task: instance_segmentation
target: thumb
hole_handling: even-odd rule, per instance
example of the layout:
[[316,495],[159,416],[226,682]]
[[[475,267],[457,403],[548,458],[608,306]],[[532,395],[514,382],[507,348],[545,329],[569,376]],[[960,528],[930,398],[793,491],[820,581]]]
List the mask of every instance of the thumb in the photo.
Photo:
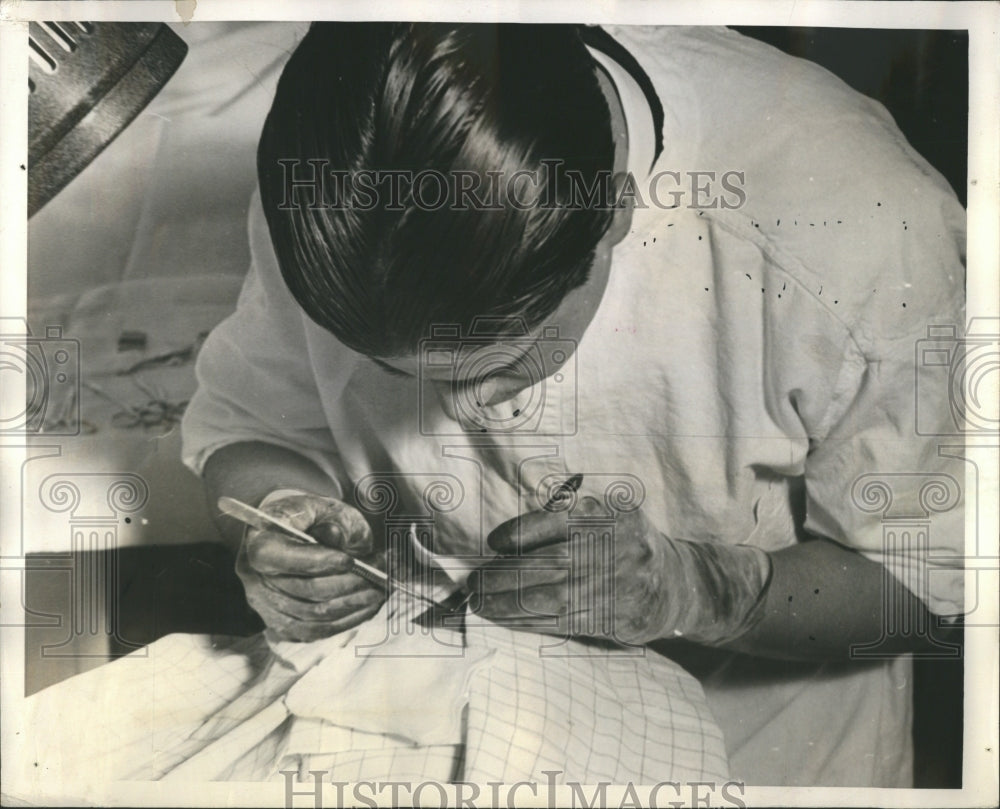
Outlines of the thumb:
[[316,510],[313,523],[307,530],[321,545],[345,552],[355,557],[366,556],[372,552],[374,544],[372,530],[362,514],[355,508],[338,500],[319,497],[314,505]]

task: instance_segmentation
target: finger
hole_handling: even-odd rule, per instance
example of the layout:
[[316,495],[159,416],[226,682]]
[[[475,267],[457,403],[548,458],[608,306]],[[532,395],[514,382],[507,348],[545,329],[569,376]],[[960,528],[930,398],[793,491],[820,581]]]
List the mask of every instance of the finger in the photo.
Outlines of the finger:
[[317,503],[316,515],[313,523],[307,531],[323,545],[343,551],[353,556],[365,556],[372,553],[374,549],[373,534],[369,525],[360,512],[349,505],[337,500],[327,499]]
[[293,598],[306,601],[323,602],[365,589],[385,590],[384,586],[377,586],[355,573],[345,573],[326,576],[307,577],[284,575],[273,575],[268,577],[269,584],[276,589]]
[[475,603],[475,613],[490,620],[542,618],[555,616],[565,613],[568,607],[569,591],[565,585],[548,585],[493,594],[480,594]]
[[500,554],[513,555],[524,553],[546,546],[566,541],[567,535],[566,515],[562,513],[553,513],[545,511],[536,511],[527,513],[503,523],[491,532],[487,538],[487,542],[491,549]]
[[315,539],[322,545],[326,547],[344,550],[345,540],[344,533],[340,526],[332,522],[322,522],[311,525],[306,532]]
[[305,530],[312,524],[315,518],[315,509],[314,502],[318,496],[303,494],[291,494],[260,503],[260,509],[269,515],[300,530]]
[[261,507],[268,514],[310,534],[322,545],[349,553],[355,556],[365,555],[372,552],[373,542],[371,528],[358,510],[337,499],[304,494],[281,497],[267,503]]
[[614,633],[614,613],[607,602],[600,599],[589,599],[582,603],[570,605],[570,592],[564,588],[552,587],[538,587],[516,593],[507,593],[483,597],[480,604],[473,603],[473,613],[506,628],[562,636],[607,636]]
[[348,572],[352,568],[353,562],[350,556],[340,551],[302,542],[277,533],[254,531],[247,535],[245,543],[247,560],[251,567],[262,574],[317,575]]
[[385,593],[367,588],[336,597],[324,602],[314,602],[294,598],[274,588],[266,578],[262,578],[260,582],[262,592],[258,593],[258,598],[266,603],[269,608],[289,618],[305,622],[328,622],[340,619],[354,612],[382,603],[385,599]]
[[487,594],[513,591],[552,584],[568,584],[570,572],[565,564],[553,565],[551,559],[547,565],[533,557],[514,557],[503,561],[515,563],[514,566],[499,566],[495,562],[470,572],[467,581],[467,588],[472,591]]
[[570,539],[556,544],[540,546],[521,554],[509,556],[499,556],[469,574],[467,584],[471,589],[489,592],[496,592],[514,589],[519,586],[533,586],[560,581],[605,580],[626,562],[609,555],[609,549],[603,540],[579,534]]
[[[568,534],[566,513],[542,510],[527,513],[502,524],[489,535],[487,541],[491,548],[499,554],[515,554],[528,552],[535,549],[567,541]],[[573,510],[575,516],[599,515],[604,513],[604,508],[596,498],[586,496],[579,499]]]
[[[329,619],[317,619],[314,613],[303,618],[296,614],[301,611],[292,600],[268,587],[265,582],[265,578],[254,571],[247,564],[245,551],[242,547],[237,559],[237,572],[245,590],[248,602],[269,628],[282,638],[295,641],[310,641],[333,635],[355,626],[369,619],[378,612],[384,602],[384,595],[368,589],[368,595],[341,599],[332,609],[339,614]],[[365,599],[371,599],[371,604],[365,604]],[[361,604],[358,608],[353,608],[355,604]]]

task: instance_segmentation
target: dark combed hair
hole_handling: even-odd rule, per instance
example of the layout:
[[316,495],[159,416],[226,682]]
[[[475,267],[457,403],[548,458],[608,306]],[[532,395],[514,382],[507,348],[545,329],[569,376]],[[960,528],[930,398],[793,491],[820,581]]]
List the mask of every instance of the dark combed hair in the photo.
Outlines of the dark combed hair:
[[[477,317],[488,316],[536,326],[552,313],[568,292],[586,281],[596,246],[609,227],[613,212],[606,206],[572,204],[564,173],[573,171],[588,182],[613,168],[614,149],[608,108],[597,81],[593,61],[573,26],[550,25],[362,23],[315,23],[285,66],[258,147],[258,177],[270,233],[285,283],[306,314],[352,349],[377,358],[413,354],[433,324],[456,324],[468,331]],[[332,172],[384,171],[499,172],[504,183],[518,171],[538,172],[545,161],[560,161],[552,182],[536,193],[555,193],[555,203],[487,209],[417,206],[408,198],[400,210],[339,204],[286,204],[286,161],[297,161],[301,174],[312,160]],[[334,203],[336,185],[327,183],[324,203]]]

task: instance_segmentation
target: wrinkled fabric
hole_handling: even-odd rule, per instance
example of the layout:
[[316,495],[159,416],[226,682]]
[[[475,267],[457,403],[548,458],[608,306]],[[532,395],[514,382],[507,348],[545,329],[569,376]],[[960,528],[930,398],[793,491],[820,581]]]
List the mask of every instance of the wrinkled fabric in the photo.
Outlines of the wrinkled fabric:
[[[724,781],[728,771],[723,739],[698,682],[677,664],[648,650],[616,651],[513,631],[467,617],[464,631],[411,623],[425,608],[393,597],[375,618],[355,629],[320,641],[293,644],[262,634],[234,641],[190,635],[169,635],[137,653],[39,692],[25,701],[29,717],[52,731],[32,737],[33,760],[44,762],[46,774],[82,790],[120,780],[164,780],[188,783],[217,780],[280,780],[288,770],[308,781],[317,769],[340,781],[548,781],[554,771],[557,782]],[[80,746],[73,730],[87,727],[88,745]]]

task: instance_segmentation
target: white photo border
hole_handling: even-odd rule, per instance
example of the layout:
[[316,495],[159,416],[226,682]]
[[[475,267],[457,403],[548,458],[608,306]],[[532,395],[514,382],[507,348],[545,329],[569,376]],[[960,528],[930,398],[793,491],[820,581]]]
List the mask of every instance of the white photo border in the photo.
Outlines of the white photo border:
[[[27,126],[27,20],[161,21],[178,24],[228,20],[386,19],[653,24],[710,24],[967,30],[969,35],[968,264],[968,317],[1000,318],[1000,4],[976,2],[830,2],[823,0],[760,2],[723,2],[708,0],[586,2],[582,0],[530,3],[421,1],[417,2],[352,2],[232,0],[21,2],[2,0],[0,7],[0,156],[0,265],[3,269],[0,308],[2,317],[25,317],[27,250],[26,182]],[[748,806],[970,806],[995,804],[997,792],[998,692],[997,594],[984,615],[993,625],[965,630],[965,715],[963,788],[956,790],[894,790],[748,787],[743,797]],[[5,802],[169,806],[285,806],[283,784],[208,783],[166,786],[158,783],[117,782],[100,795],[74,795],[68,785],[46,783],[43,776],[30,783],[13,780],[21,768],[12,763],[4,777]],[[6,764],[19,757],[19,708],[24,692],[24,607],[4,597],[0,625],[2,649],[2,753]],[[20,576],[16,555],[7,552],[20,547],[20,503],[10,502],[11,478],[18,476],[25,459],[25,441],[0,440],[4,504],[0,512],[0,541],[4,550],[0,573]],[[977,535],[994,562],[998,555],[997,467],[980,465],[978,509],[968,509],[967,552],[972,555]],[[24,401],[24,389],[10,384],[0,394],[9,402]],[[616,806],[624,796],[622,789],[608,788],[607,804]],[[543,795],[529,801],[522,791],[517,805],[548,805]],[[334,790],[328,784],[323,803],[333,806]],[[967,584],[975,586],[976,569],[967,570]],[[553,805],[566,805],[569,793],[560,793]],[[497,794],[506,806],[506,789]],[[977,483],[971,473],[966,484]]]

